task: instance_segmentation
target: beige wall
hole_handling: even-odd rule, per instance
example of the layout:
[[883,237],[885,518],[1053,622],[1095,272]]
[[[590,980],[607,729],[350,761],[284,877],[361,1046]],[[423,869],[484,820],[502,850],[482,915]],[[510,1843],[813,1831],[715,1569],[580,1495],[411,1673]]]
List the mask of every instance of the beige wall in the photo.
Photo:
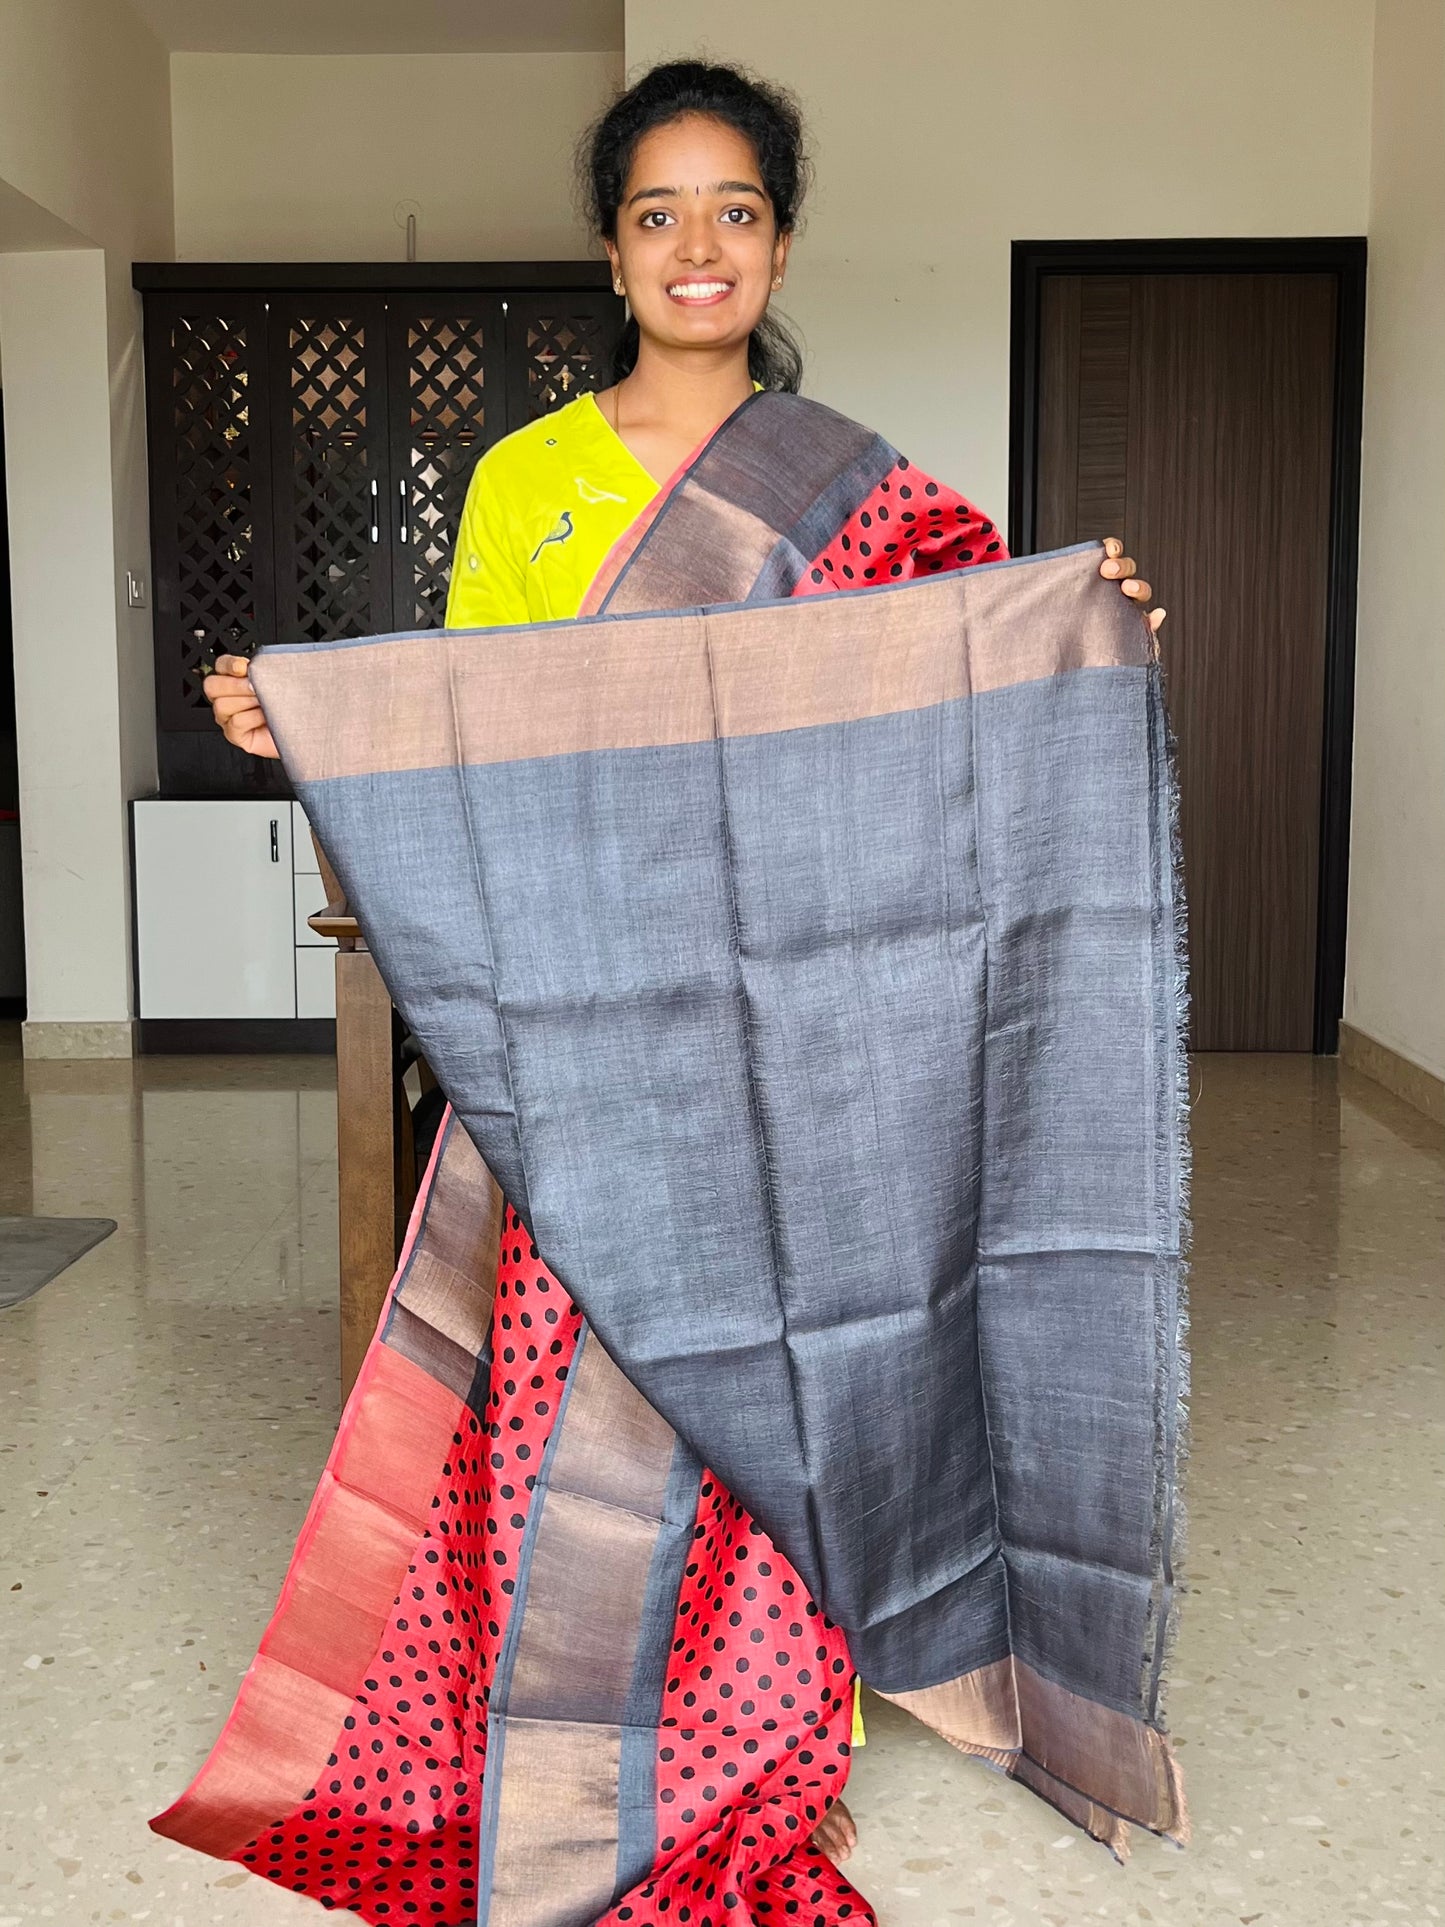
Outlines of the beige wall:
[[149,575],[138,302],[130,287],[131,260],[171,253],[169,59],[121,0],[9,0],[0,10],[0,183],[72,232],[76,252],[0,255],[0,358],[5,378],[30,1029],[26,1048],[45,1050],[67,1024],[94,1027],[65,1041],[104,1050],[124,1048],[131,1000],[126,800],[154,784],[154,732],[149,613],[125,606],[125,568]]
[[869,422],[1002,518],[1006,507],[1009,249],[1012,238],[1362,233],[1366,219],[1369,146],[1370,7],[1348,0],[1226,0],[1188,6],[1151,0],[1020,0],[990,15],[947,5],[892,19],[866,0],[836,0],[825,9],[755,0],[627,0],[628,66],[682,53],[740,59],[798,91],[815,136],[818,184],[786,294],[812,353],[809,392]]
[[6,0],[0,11],[0,179],[57,215],[94,244],[124,252],[169,249],[172,229],[169,202],[171,158],[167,96],[167,55],[123,0]]
[[1374,109],[1355,753],[1346,1017],[1354,1026],[1433,1073],[1445,1077],[1445,9],[1438,0],[1379,0],[1374,57]]
[[571,206],[571,148],[576,132],[599,110],[621,74],[618,55],[590,54],[323,56],[181,54],[173,58],[176,249],[182,260],[400,260],[406,241],[393,213],[402,200],[420,203],[418,257],[431,260],[575,258],[588,250]]

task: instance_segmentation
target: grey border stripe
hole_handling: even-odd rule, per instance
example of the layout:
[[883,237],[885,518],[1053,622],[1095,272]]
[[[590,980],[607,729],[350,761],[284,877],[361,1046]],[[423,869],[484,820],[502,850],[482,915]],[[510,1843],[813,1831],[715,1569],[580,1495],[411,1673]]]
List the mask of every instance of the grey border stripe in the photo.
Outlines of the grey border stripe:
[[506,1710],[522,1634],[533,1553],[545,1510],[552,1470],[583,1352],[592,1334],[585,1321],[580,1328],[576,1347],[532,1495],[518,1560],[517,1577],[505,1636],[488,1705],[487,1746],[483,1777],[483,1798],[478,1830],[477,1901],[479,1922],[486,1919],[491,1907],[503,1776]]
[[816,497],[788,529],[780,533],[780,539],[745,598],[748,604],[790,597],[804,571],[898,463],[898,451],[880,437],[875,437],[871,445]]
[[657,1834],[656,1761],[661,1708],[677,1615],[677,1601],[693,1541],[702,1475],[702,1463],[680,1437],[675,1444],[642,1611],[638,1645],[623,1717],[619,1779],[617,1876],[614,1903],[646,1877],[655,1862]]

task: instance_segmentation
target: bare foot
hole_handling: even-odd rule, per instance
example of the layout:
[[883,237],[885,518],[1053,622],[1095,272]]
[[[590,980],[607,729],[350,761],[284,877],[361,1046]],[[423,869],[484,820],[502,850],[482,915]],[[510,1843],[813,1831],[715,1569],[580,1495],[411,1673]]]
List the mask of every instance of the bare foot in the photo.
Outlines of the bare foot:
[[835,1803],[815,1830],[812,1839],[820,1851],[836,1864],[840,1864],[850,1857],[857,1840],[857,1827],[847,1806],[840,1800]]

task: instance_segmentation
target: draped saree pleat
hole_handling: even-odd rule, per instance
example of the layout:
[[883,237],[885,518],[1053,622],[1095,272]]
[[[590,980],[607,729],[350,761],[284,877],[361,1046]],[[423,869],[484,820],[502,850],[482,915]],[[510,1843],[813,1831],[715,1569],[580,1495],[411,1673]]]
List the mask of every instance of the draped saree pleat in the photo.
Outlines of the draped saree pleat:
[[[1085,551],[954,573],[934,485],[868,431],[796,398],[756,396],[614,551],[580,622],[266,651],[253,671],[284,758],[394,994],[454,1105],[391,1297],[266,1640],[213,1760],[159,1828],[370,1919],[581,1924],[678,1918],[729,1927],[794,1912],[825,1927],[869,1912],[808,1837],[846,1775],[851,1668],[960,1746],[1018,1777],[1123,1856],[1130,1821],[1182,1839],[1186,1814],[1158,1703],[1173,1602],[1183,1240],[1182,947],[1166,722],[1150,633]],[[842,569],[879,586],[827,595]]]

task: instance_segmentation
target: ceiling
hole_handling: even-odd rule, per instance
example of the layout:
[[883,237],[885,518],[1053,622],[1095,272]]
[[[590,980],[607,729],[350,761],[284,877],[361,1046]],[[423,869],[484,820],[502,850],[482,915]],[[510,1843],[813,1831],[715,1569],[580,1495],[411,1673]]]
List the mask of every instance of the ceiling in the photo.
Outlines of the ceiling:
[[621,51],[623,43],[623,0],[129,0],[132,7],[170,51],[290,54]]

